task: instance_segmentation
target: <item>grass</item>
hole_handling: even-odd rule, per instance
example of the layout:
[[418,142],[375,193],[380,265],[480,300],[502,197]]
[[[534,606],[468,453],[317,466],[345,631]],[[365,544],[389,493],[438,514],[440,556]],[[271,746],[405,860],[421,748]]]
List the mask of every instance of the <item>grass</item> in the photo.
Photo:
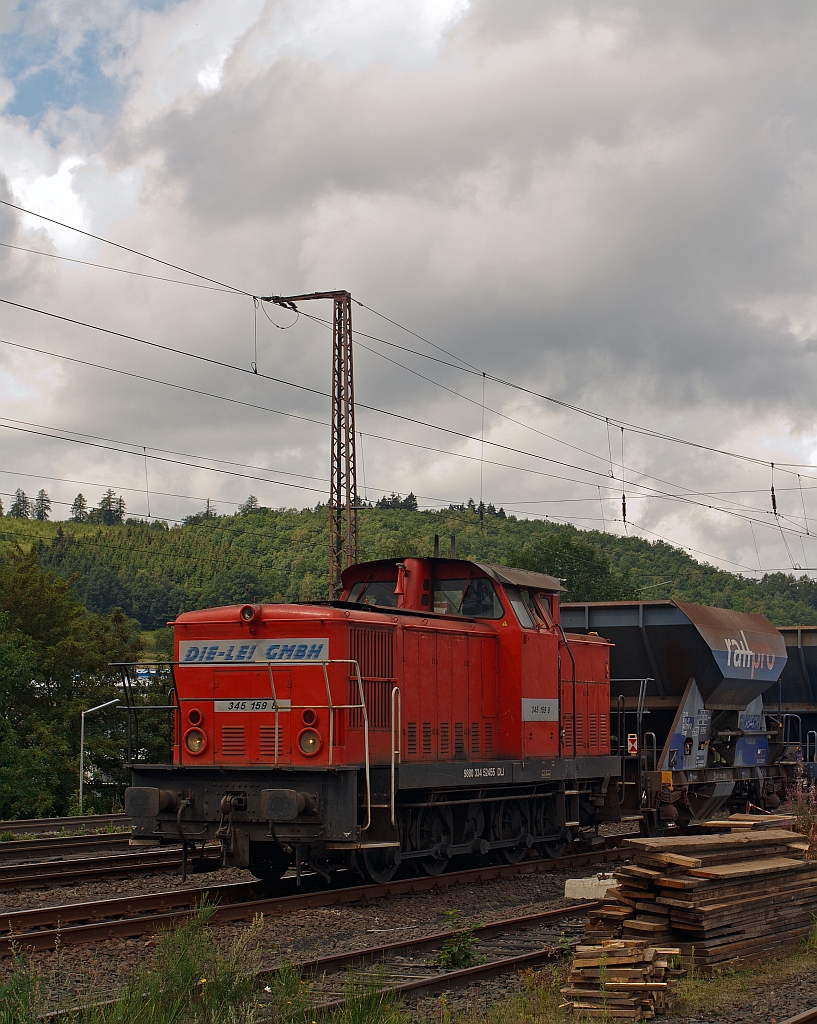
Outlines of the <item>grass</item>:
[[[259,918],[241,932],[228,949],[219,948],[207,924],[215,908],[204,903],[184,926],[160,934],[151,963],[132,972],[118,998],[101,1005],[99,991],[91,978],[78,987],[88,994],[79,997],[64,978],[61,1024],[400,1024],[406,1017],[393,998],[383,994],[384,967],[346,977],[343,1006],[331,1011],[318,1011],[311,988],[296,965],[284,964],[273,972],[259,973],[260,954],[257,946],[264,920]],[[673,1015],[695,1017],[701,1013],[723,1012],[755,990],[760,994],[795,979],[813,975],[817,960],[817,918],[812,932],[793,954],[731,969],[708,978],[693,970],[679,982]],[[466,1012],[454,1012],[444,995],[422,1015],[435,1024],[586,1024],[562,1008],[561,991],[569,966],[563,961],[551,967],[519,973],[517,990],[499,1002],[475,996]],[[54,1004],[48,993],[60,989],[59,965],[53,978],[36,976],[26,959],[18,953],[6,982],[0,982],[0,1024],[38,1024]]]
[[207,924],[216,907],[203,903],[185,925],[159,935],[153,961],[131,973],[118,997],[103,1002],[92,976],[70,984],[61,977],[59,949],[53,977],[36,976],[25,957],[17,952],[10,975],[0,985],[0,1024],[41,1024],[44,1014],[54,1010],[53,992],[62,990],[60,1024],[398,1024],[401,1015],[392,998],[382,992],[384,973],[382,968],[361,976],[350,973],[345,980],[343,1006],[331,1012],[316,1012],[310,988],[296,966],[284,964],[273,972],[260,973],[258,941],[264,922],[260,917],[244,930],[226,951],[218,946]]

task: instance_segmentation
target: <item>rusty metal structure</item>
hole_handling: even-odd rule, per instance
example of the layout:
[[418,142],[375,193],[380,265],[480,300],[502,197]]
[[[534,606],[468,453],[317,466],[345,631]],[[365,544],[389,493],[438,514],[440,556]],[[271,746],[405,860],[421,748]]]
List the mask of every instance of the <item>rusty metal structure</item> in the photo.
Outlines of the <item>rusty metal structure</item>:
[[295,303],[320,299],[331,299],[333,303],[332,401],[330,463],[328,596],[330,600],[337,599],[342,589],[341,576],[344,570],[358,561],[358,499],[356,485],[356,450],[351,295],[345,289],[288,296],[267,296],[260,299],[297,311]]

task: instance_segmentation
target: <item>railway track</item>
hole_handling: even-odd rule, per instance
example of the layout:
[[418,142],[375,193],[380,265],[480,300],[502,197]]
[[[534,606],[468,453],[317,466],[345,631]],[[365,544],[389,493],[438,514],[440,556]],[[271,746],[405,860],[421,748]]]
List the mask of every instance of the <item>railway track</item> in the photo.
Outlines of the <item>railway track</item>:
[[[90,859],[79,858],[71,860],[50,860],[20,863],[0,864],[0,892],[17,891],[45,886],[56,886],[130,877],[136,874],[177,870],[181,868],[181,850],[176,848],[159,849],[132,853],[111,854]],[[188,855],[188,871],[192,873],[203,869],[216,870],[220,864],[217,860],[210,866]],[[213,858],[220,852],[215,846],[212,851]]]
[[[340,1008],[343,1004],[348,969],[378,965],[377,977],[383,992],[410,1002],[438,992],[459,988],[505,974],[536,967],[559,958],[565,945],[563,937],[553,933],[556,923],[572,918],[584,919],[588,910],[598,906],[598,900],[502,920],[469,928],[473,965],[457,969],[446,969],[440,966],[440,954],[447,943],[462,935],[462,931],[452,930],[403,939],[355,951],[331,955],[312,960],[303,966],[303,975],[314,979],[311,991],[313,1010],[326,1011]],[[261,969],[259,977],[272,974],[279,968],[275,966]]]
[[[437,875],[399,879],[380,885],[342,885],[311,892],[293,892],[289,895],[260,895],[261,883],[253,882],[206,887],[9,912],[0,914],[0,956],[12,955],[14,949],[41,951],[53,949],[58,941],[61,946],[87,944],[110,939],[136,937],[175,925],[189,917],[204,897],[217,904],[211,922],[233,922],[253,919],[257,914],[280,915],[303,909],[374,900],[384,897],[531,873],[547,872],[615,861],[627,855],[620,846],[607,845],[593,851],[570,853],[560,859],[527,861],[517,865],[496,865]],[[283,879],[289,890],[294,890],[294,879]]]
[[128,850],[129,835],[125,833],[103,834],[95,835],[62,836],[27,840],[8,841],[0,844],[0,866],[37,860],[42,862],[70,857],[86,857],[90,854],[101,854],[114,853]]
[[63,831],[96,830],[114,828],[130,828],[131,820],[126,814],[101,814],[35,819],[17,819],[0,822],[0,836],[11,834],[16,836],[25,834],[38,835],[57,833]]
[[780,1022],[780,1024],[817,1024],[817,1007],[813,1007],[795,1016]]

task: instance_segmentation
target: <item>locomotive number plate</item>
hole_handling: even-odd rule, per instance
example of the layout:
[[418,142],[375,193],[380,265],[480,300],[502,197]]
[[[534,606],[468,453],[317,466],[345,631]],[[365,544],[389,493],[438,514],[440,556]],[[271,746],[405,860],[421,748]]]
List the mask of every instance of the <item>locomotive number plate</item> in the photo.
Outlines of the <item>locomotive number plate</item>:
[[214,700],[214,709],[215,713],[234,712],[262,712],[289,711],[291,704],[290,699],[281,699],[277,701],[270,699],[238,699],[234,700]]
[[529,722],[542,721],[551,722],[555,722],[559,720],[559,703],[558,699],[542,699],[522,698],[522,721]]

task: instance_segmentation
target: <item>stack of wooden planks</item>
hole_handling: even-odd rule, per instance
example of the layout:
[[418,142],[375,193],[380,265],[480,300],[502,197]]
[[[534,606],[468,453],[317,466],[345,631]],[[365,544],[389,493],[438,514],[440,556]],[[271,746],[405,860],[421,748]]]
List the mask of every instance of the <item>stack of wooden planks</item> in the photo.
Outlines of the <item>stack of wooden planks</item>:
[[583,1018],[626,1019],[642,1021],[668,1010],[677,976],[684,972],[672,969],[673,958],[678,958],[679,949],[650,946],[639,940],[608,940],[598,945],[581,945],[577,947],[567,986],[560,990],[567,1000],[560,1008],[570,1008],[576,1016]]
[[644,939],[653,944],[678,946],[686,964],[692,963],[703,970],[727,960],[755,958],[794,944],[812,929],[817,905],[817,862],[804,858],[809,845],[803,836],[763,819],[760,827],[737,821],[732,829],[730,821],[724,824],[731,831],[708,834],[626,840],[632,852],[632,862],[615,870],[617,884],[609,890],[602,906],[590,914],[585,941],[608,939]]

